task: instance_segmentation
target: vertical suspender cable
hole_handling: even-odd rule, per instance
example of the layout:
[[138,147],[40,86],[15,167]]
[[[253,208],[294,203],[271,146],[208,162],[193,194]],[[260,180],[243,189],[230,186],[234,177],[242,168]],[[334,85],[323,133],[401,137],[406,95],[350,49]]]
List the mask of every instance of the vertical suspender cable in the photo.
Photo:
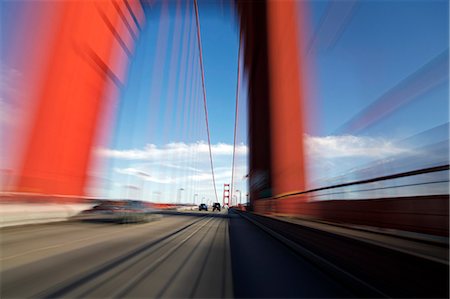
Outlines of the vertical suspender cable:
[[214,171],[211,146],[210,133],[209,127],[208,116],[206,96],[206,89],[205,84],[204,71],[202,53],[201,39],[200,30],[199,17],[197,0],[194,0],[194,4],[196,17],[197,33],[197,37],[199,52],[199,59],[201,71],[202,79],[203,98],[205,117],[207,134],[208,140],[210,160],[211,170],[215,194],[216,202],[219,202],[218,198],[216,185]]
[[234,185],[235,160],[236,148],[237,127],[238,123],[238,108],[239,102],[240,80],[240,66],[241,44],[241,32],[240,30],[238,50],[237,69],[237,77],[236,96],[235,113],[234,134],[233,150],[232,163],[231,182],[230,191],[230,195],[231,201],[233,201]]

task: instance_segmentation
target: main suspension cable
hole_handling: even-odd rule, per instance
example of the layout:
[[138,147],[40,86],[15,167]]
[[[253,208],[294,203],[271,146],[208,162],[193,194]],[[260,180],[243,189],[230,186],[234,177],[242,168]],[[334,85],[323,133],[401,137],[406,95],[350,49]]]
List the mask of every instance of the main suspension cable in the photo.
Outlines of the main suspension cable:
[[215,179],[213,162],[212,155],[211,143],[209,126],[208,115],[206,95],[206,91],[205,82],[203,62],[202,53],[201,37],[200,30],[199,17],[197,0],[194,0],[194,4],[196,17],[197,31],[197,37],[199,52],[199,59],[201,71],[202,84],[203,94],[203,98],[205,117],[207,134],[208,140],[210,160],[211,170],[215,194],[216,202],[219,202],[217,192],[216,184]]

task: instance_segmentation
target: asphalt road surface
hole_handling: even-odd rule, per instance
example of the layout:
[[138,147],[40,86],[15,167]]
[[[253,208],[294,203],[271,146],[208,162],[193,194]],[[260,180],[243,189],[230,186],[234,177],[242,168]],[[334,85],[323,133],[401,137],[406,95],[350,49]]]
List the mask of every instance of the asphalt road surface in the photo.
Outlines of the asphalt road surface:
[[194,216],[166,216],[159,220],[148,223],[123,225],[99,223],[55,223],[2,229],[1,234],[1,298],[13,298],[40,297],[46,298],[77,297],[103,298],[126,297],[233,297],[227,218],[205,213]]
[[222,213],[204,212],[171,213],[165,215],[159,220],[148,223],[124,225],[98,222],[67,222],[7,228],[0,230],[1,238],[1,298],[215,298],[281,298],[345,298],[357,296],[344,284],[309,260],[297,254],[251,222],[236,213],[223,211]]

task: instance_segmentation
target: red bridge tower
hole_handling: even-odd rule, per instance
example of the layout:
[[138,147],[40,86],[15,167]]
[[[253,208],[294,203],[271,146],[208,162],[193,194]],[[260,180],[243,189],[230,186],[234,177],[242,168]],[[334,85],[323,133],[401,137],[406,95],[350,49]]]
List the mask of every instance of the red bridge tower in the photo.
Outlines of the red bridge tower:
[[227,205],[228,207],[230,204],[230,184],[224,184],[223,201],[223,206]]

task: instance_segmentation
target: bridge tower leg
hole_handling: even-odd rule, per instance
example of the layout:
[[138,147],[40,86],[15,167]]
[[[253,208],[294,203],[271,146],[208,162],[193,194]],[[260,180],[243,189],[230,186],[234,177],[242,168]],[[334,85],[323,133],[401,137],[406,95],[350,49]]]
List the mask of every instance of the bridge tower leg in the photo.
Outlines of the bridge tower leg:
[[51,49],[51,58],[42,75],[44,79],[36,99],[37,107],[25,147],[15,189],[19,191],[55,195],[84,195],[86,185],[89,178],[88,171],[91,164],[94,142],[98,134],[101,118],[107,108],[108,95],[117,94],[125,75],[124,61],[128,61],[139,27],[138,20],[143,21],[143,12],[138,1],[93,1],[63,1],[56,3],[60,8],[60,17],[55,20],[55,34]]
[[[249,118],[250,162],[249,180],[251,208],[261,212],[292,213],[295,209],[295,202],[305,200],[300,198],[286,200],[276,198],[281,195],[292,192],[304,190],[305,186],[305,165],[303,141],[304,133],[302,111],[304,104],[302,88],[300,39],[297,14],[298,9],[296,1],[242,1],[238,3],[245,48],[245,65],[249,80]],[[266,31],[260,29],[266,27]]]

